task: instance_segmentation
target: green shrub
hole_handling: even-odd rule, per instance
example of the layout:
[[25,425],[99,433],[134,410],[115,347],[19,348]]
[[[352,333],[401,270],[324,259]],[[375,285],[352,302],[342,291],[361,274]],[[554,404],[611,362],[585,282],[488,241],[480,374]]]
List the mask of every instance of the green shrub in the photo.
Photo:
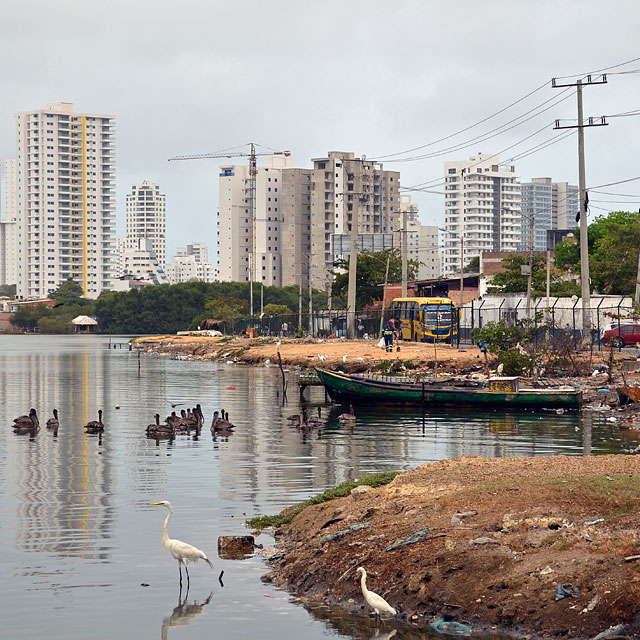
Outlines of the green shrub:
[[303,511],[306,507],[349,495],[353,488],[364,485],[375,487],[381,486],[387,484],[393,480],[399,472],[382,472],[376,474],[365,476],[356,480],[350,480],[342,483],[337,486],[307,500],[286,513],[269,516],[260,516],[252,518],[246,521],[247,526],[256,529],[262,529],[270,527],[278,527],[291,522],[299,513]]

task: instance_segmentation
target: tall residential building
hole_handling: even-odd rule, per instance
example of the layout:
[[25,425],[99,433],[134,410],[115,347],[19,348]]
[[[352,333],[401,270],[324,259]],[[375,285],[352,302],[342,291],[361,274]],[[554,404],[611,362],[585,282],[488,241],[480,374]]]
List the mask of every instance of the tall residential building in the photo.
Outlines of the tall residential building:
[[135,248],[137,240],[146,238],[152,240],[152,247],[156,258],[161,265],[165,265],[166,261],[166,196],[160,193],[159,185],[145,180],[140,184],[133,184],[131,193],[126,196],[126,227],[127,247]]
[[111,287],[113,240],[115,217],[115,154],[114,116],[76,113],[71,103],[53,103],[42,109],[16,114],[16,159],[18,295],[27,298],[44,298],[70,277],[81,285],[86,296],[93,298]]
[[439,241],[439,231],[437,226],[420,225],[418,260],[419,260],[418,279],[431,279],[440,277],[442,275],[441,268]]
[[[445,162],[445,228],[442,270],[444,275],[451,275],[460,272],[461,262],[465,265],[474,257],[478,256],[484,251],[516,251],[521,243],[521,191],[514,165],[501,165],[498,155],[477,154],[464,161]],[[463,240],[464,246],[464,255],[461,261],[461,246]]]
[[352,221],[356,223],[359,234],[388,234],[400,228],[401,218],[400,173],[395,171],[385,171],[381,163],[355,157],[354,153],[331,151],[327,157],[314,159],[314,168],[311,175],[310,232],[310,270],[312,286],[321,289],[328,289],[331,283],[331,271],[336,254],[332,248],[350,236]]
[[249,282],[252,252],[255,256],[255,281],[267,285],[282,286],[282,253],[291,249],[282,245],[282,172],[292,167],[289,153],[267,156],[264,166],[257,167],[255,202],[254,251],[251,250],[251,228],[249,167],[245,165],[224,165],[220,167],[219,182],[219,205],[217,225],[216,266],[219,270],[217,280]]
[[289,168],[282,170],[282,191],[280,201],[280,206],[282,217],[281,233],[282,259],[282,286],[300,284],[301,278],[303,287],[308,287],[309,281],[309,264],[311,248],[310,239],[311,222],[310,217],[311,187],[311,177],[312,171],[308,169]]
[[5,198],[4,219],[0,221],[0,284],[17,284],[17,210],[16,159],[5,160],[5,187],[4,192]]
[[208,262],[208,249],[206,243],[195,243],[188,243],[185,247],[178,248],[175,255],[167,266],[167,275],[171,284],[175,284],[192,280],[197,280],[207,282],[220,282],[218,266]]
[[531,246],[531,222],[533,222],[534,234],[533,251],[545,251],[547,246],[547,231],[554,229],[569,229],[575,227],[575,216],[579,209],[579,188],[564,182],[556,183],[550,177],[533,178],[531,182],[522,183],[522,242],[520,250],[528,250]]
[[0,285],[7,284],[17,284],[17,224],[16,220],[0,220]]

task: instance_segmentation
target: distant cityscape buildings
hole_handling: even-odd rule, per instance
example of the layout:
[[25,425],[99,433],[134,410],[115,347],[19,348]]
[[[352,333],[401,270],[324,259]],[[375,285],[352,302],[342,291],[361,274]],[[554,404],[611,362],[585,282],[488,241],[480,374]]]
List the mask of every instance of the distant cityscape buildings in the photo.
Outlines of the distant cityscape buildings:
[[[487,252],[544,251],[549,243],[572,232],[578,207],[578,187],[541,176],[521,184],[514,164],[500,162],[498,154],[480,154],[444,163],[444,226],[421,225],[418,204],[402,194],[400,173],[352,152],[333,151],[312,160],[312,168],[294,168],[288,151],[264,156],[256,170],[254,194],[248,163],[220,165],[215,244],[210,256],[206,242],[194,242],[179,248],[169,261],[167,254],[167,206],[159,184],[148,180],[133,184],[126,196],[126,236],[115,240],[115,117],[75,112],[72,104],[63,102],[15,114],[16,156],[4,161],[4,214],[0,222],[0,284],[16,284],[18,298],[43,299],[69,277],[80,283],[86,296],[96,298],[101,291],[191,281],[253,281],[269,286],[300,285],[329,290],[337,262],[351,256],[352,224],[357,226],[357,250],[375,252],[391,248],[400,250],[406,236],[408,259],[417,261],[419,281],[455,275],[475,257]],[[251,200],[255,200],[255,220],[251,216]]]

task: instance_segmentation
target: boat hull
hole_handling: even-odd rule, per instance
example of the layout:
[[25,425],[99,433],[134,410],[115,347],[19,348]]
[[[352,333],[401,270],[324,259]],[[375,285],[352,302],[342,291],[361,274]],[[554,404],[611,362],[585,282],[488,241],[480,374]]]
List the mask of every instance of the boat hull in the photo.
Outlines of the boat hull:
[[539,409],[547,408],[580,409],[582,395],[580,391],[568,391],[541,389],[522,389],[516,392],[494,391],[485,388],[437,387],[427,383],[399,383],[354,377],[350,375],[317,369],[318,375],[331,399],[337,402],[348,404],[399,404],[419,406],[423,408],[445,406],[482,406],[488,408]]

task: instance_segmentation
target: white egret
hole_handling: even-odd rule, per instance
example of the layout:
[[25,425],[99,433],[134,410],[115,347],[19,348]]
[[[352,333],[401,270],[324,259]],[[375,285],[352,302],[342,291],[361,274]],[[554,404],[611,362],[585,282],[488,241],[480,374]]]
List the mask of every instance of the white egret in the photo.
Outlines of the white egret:
[[169,552],[177,560],[179,564],[180,586],[182,586],[182,577],[181,568],[184,563],[187,579],[187,585],[189,585],[189,576],[187,564],[191,562],[196,562],[201,559],[208,563],[211,568],[214,568],[211,562],[203,551],[191,545],[176,539],[170,539],[168,536],[168,524],[173,513],[172,504],[168,501],[162,501],[154,503],[150,503],[150,506],[165,506],[169,510],[163,526],[161,540],[163,548]]
[[377,594],[367,589],[366,582],[366,570],[362,567],[358,567],[356,572],[361,574],[361,589],[365,600],[370,607],[374,610],[376,617],[379,617],[382,612],[394,615],[397,613],[395,609],[388,604],[384,598]]

